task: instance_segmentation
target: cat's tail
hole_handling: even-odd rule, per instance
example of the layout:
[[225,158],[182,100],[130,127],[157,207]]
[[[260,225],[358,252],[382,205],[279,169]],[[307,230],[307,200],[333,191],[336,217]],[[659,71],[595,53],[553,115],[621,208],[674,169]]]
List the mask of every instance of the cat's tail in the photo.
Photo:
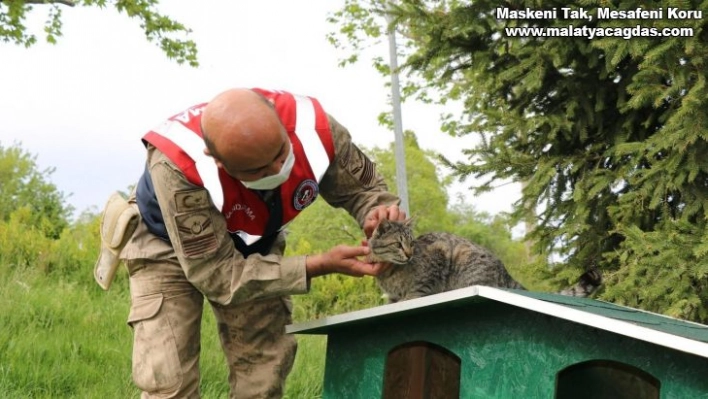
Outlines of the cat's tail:
[[594,293],[602,285],[602,275],[598,268],[591,268],[580,276],[578,282],[574,285],[560,291],[559,294],[564,295],[578,297],[587,297]]

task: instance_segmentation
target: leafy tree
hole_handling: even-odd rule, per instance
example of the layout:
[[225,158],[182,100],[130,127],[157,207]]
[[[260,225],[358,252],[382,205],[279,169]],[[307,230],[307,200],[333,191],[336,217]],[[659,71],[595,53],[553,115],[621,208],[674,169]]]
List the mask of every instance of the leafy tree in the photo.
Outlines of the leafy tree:
[[32,156],[19,145],[4,147],[0,144],[0,220],[8,221],[14,213],[16,219],[42,231],[47,237],[58,238],[62,231],[68,224],[68,220],[73,208],[66,203],[66,198],[49,179],[54,169],[39,170],[36,161],[36,156]]
[[174,59],[180,64],[186,62],[192,66],[198,66],[196,45],[193,41],[183,38],[191,31],[181,24],[160,13],[156,10],[159,0],[120,0],[109,2],[105,0],[5,0],[0,2],[0,40],[30,47],[38,41],[35,34],[28,31],[25,21],[27,15],[33,11],[34,7],[48,7],[48,19],[43,29],[46,36],[46,41],[53,44],[62,34],[62,9],[66,7],[82,6],[103,8],[110,4],[119,12],[129,17],[138,19],[148,41],[156,41],[161,48],[169,58]]
[[[405,66],[412,76],[407,94],[440,101],[457,100],[464,104],[463,114],[447,119],[442,128],[453,135],[480,134],[482,143],[467,151],[470,160],[452,165],[460,177],[472,176],[486,180],[476,191],[489,190],[495,182],[509,179],[525,183],[521,199],[516,203],[513,215],[519,222],[533,210],[537,215],[538,226],[531,235],[540,254],[556,253],[564,262],[555,269],[562,278],[577,274],[577,270],[596,264],[606,271],[606,287],[603,299],[698,321],[708,322],[708,267],[706,239],[708,211],[707,115],[708,37],[705,19],[584,20],[540,19],[526,20],[496,19],[496,8],[524,9],[583,8],[595,16],[599,7],[630,11],[647,5],[638,0],[563,2],[551,0],[497,2],[481,0],[475,2],[402,0],[394,7],[381,0],[347,0],[344,8],[331,19],[340,27],[339,35],[361,49],[367,37],[377,37],[385,28],[379,16],[381,10],[392,10],[397,28],[406,37]],[[505,28],[567,28],[569,24],[612,32],[615,36],[579,37],[512,37]],[[691,28],[691,37],[616,37],[639,25],[644,28]],[[706,10],[705,1],[687,0],[660,4],[687,10]]]

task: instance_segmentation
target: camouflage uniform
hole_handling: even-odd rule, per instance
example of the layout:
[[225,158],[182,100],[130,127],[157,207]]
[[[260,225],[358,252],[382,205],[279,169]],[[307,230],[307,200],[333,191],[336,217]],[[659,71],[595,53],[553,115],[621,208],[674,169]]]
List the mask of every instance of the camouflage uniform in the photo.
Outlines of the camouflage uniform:
[[[132,303],[128,323],[134,329],[133,378],[145,398],[199,398],[199,369],[200,327],[204,298],[208,300],[216,317],[222,346],[228,362],[231,398],[277,398],[282,396],[284,381],[292,367],[296,351],[296,342],[293,336],[284,334],[285,325],[290,324],[292,308],[289,295],[306,293],[308,289],[304,256],[282,257],[286,242],[282,231],[268,255],[254,254],[246,258],[236,250],[226,228],[224,216],[213,204],[206,190],[189,182],[182,173],[162,152],[148,144],[148,168],[171,242],[167,242],[150,233],[142,221],[120,255],[129,270]],[[320,194],[332,206],[345,208],[363,227],[365,215],[377,205],[399,203],[398,198],[388,192],[381,176],[376,173],[375,166],[352,142],[347,130],[329,116],[335,147],[335,157],[320,184]]]

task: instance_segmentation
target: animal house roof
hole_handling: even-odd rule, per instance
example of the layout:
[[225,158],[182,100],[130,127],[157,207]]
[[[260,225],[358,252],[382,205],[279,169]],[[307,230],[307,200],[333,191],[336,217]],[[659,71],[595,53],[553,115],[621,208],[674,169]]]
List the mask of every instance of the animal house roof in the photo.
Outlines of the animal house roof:
[[287,326],[287,333],[312,334],[325,334],[337,329],[372,323],[387,317],[398,316],[412,316],[446,308],[488,303],[495,301],[592,327],[685,352],[708,358],[708,326],[593,299],[572,297],[555,294],[496,288],[481,286],[474,286],[439,294],[328,317]]

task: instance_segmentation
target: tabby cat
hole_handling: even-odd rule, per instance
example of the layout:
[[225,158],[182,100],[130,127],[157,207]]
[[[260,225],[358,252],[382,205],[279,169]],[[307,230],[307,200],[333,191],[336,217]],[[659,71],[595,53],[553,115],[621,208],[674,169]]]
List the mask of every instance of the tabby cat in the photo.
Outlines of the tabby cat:
[[[394,266],[377,277],[378,283],[390,303],[416,298],[475,285],[480,285],[503,288],[526,289],[512,278],[501,261],[486,249],[464,238],[450,233],[442,232],[429,233],[414,238],[411,226],[411,218],[403,222],[383,220],[375,230],[368,244],[371,249],[370,261],[390,263]],[[584,273],[577,284],[561,291],[563,295],[586,297],[596,290],[602,279],[599,271],[593,269]]]

